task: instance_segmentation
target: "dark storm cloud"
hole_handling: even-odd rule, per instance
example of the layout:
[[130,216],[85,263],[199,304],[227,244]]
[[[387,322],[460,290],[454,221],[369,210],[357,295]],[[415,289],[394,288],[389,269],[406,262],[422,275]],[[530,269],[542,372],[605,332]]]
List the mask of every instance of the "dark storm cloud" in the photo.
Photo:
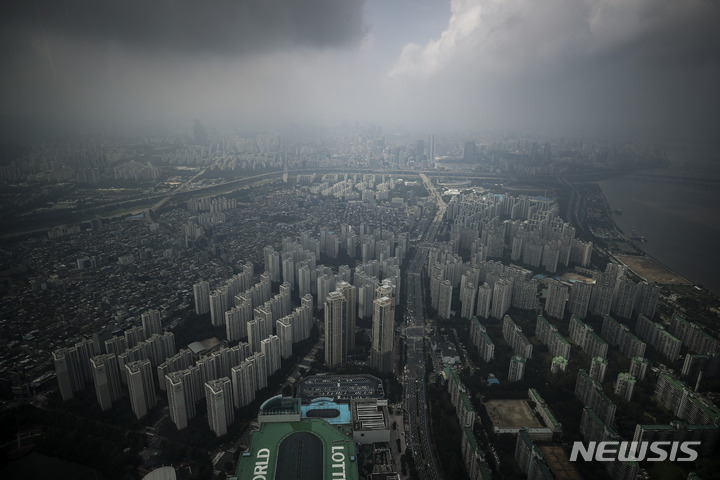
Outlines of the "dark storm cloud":
[[720,109],[720,20],[720,2],[706,0],[633,0],[505,0],[500,2],[471,0],[452,0],[452,15],[447,27],[440,37],[425,44],[407,44],[389,76],[404,84],[422,76],[422,88],[435,87],[437,108],[465,113],[459,121],[508,128],[538,128],[581,133],[600,132],[654,136],[700,137],[717,140],[720,136],[717,113]]
[[162,50],[184,53],[204,53],[226,55],[257,53],[296,46],[319,48],[348,45],[358,42],[363,34],[362,12],[363,2],[355,0],[130,0],[123,1],[100,0],[22,0],[5,2],[1,9],[0,30],[5,32],[4,54],[10,53],[11,46],[22,42],[22,34],[45,34],[57,37],[68,37],[75,40],[105,43],[113,43],[149,50]]

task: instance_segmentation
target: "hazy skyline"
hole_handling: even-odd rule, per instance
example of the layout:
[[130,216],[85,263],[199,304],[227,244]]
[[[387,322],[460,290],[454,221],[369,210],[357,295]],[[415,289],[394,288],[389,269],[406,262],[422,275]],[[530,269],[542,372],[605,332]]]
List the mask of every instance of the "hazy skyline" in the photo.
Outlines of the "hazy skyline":
[[2,60],[7,69],[2,81],[2,115],[6,123],[17,118],[59,125],[188,125],[197,117],[209,126],[269,126],[298,121],[322,123],[359,120],[424,129],[509,129],[571,135],[614,135],[709,140],[718,138],[720,102],[720,5],[710,0],[640,0],[632,2],[616,0],[512,0],[394,1],[312,0],[128,2],[112,3],[75,0],[6,1],[2,7]]

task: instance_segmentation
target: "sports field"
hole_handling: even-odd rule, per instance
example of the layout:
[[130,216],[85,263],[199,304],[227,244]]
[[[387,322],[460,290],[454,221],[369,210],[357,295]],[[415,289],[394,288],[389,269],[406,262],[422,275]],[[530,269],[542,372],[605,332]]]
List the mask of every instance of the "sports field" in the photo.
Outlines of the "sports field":
[[487,411],[493,423],[494,427],[502,428],[525,427],[542,427],[541,423],[534,415],[527,401],[525,400],[511,400],[491,400],[485,403]]

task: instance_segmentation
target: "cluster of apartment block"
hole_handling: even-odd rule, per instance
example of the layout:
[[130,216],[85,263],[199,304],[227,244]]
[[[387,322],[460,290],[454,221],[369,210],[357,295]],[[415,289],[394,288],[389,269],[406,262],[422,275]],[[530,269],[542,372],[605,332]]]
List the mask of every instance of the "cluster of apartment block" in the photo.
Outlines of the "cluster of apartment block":
[[599,382],[591,378],[586,370],[580,369],[577,376],[575,391],[575,396],[586,406],[590,407],[606,425],[612,425],[614,420],[616,410],[616,406],[603,391],[602,386]]
[[477,317],[472,317],[470,324],[470,338],[473,344],[477,347],[479,356],[487,363],[491,361],[494,357],[495,344],[489,336],[488,336],[486,327],[482,325]]
[[551,480],[555,478],[548,467],[546,458],[538,446],[534,443],[527,427],[524,427],[519,430],[517,436],[514,456],[520,468],[528,480]]
[[630,319],[633,313],[650,317],[654,315],[659,297],[660,289],[658,285],[645,282],[635,283],[627,277],[627,268],[613,263],[608,263],[604,272],[579,269],[590,277],[586,279],[569,281],[558,279],[549,279],[548,284],[548,291],[545,306],[545,310],[550,317],[561,319],[567,312],[582,319],[586,317],[588,312],[599,315],[613,314],[620,318]]
[[459,377],[455,368],[445,368],[444,373],[452,403],[455,408],[462,431],[462,454],[467,473],[471,480],[487,480],[491,478],[490,470],[485,460],[485,453],[480,449],[476,438],[473,432],[473,428],[476,420],[476,413],[468,395],[468,390]]
[[569,331],[570,339],[591,357],[595,357],[599,356],[606,359],[607,353],[608,345],[594,330],[591,326],[586,324],[579,317],[572,315],[569,324]]
[[[176,354],[174,336],[171,332],[163,332],[159,311],[153,310],[141,314],[142,324],[126,330],[122,336],[114,336],[99,344],[90,339],[84,339],[72,346],[55,350],[52,354],[60,393],[64,401],[73,398],[75,393],[84,389],[87,382],[92,382],[95,386],[98,401],[102,410],[110,409],[113,402],[121,397],[122,384],[128,385],[128,364],[147,361],[151,369],[168,357]],[[136,363],[132,369],[139,368]]]
[[558,331],[557,327],[549,321],[542,315],[538,315],[536,323],[536,335],[541,342],[548,346],[548,350],[553,357],[557,357],[560,356],[566,359],[570,359],[570,345],[567,341]]
[[667,372],[660,372],[658,376],[655,392],[656,399],[681,420],[686,421],[691,424],[709,424],[720,425],[720,410],[707,401],[697,395],[679,380]]

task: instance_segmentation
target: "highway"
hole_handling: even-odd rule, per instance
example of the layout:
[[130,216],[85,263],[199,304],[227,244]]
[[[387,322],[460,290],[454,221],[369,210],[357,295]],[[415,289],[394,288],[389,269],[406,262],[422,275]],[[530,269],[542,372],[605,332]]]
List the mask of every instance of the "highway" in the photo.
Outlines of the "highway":
[[411,261],[408,272],[407,311],[405,332],[407,349],[407,356],[405,384],[406,406],[409,430],[406,441],[413,454],[417,470],[421,479],[439,480],[443,478],[436,460],[429,433],[428,411],[426,401],[427,394],[425,380],[425,324],[423,295],[422,270],[427,254],[428,245],[434,241],[446,208],[444,201],[426,176],[421,174],[425,186],[439,204],[436,214],[425,235],[425,245],[419,245]]

